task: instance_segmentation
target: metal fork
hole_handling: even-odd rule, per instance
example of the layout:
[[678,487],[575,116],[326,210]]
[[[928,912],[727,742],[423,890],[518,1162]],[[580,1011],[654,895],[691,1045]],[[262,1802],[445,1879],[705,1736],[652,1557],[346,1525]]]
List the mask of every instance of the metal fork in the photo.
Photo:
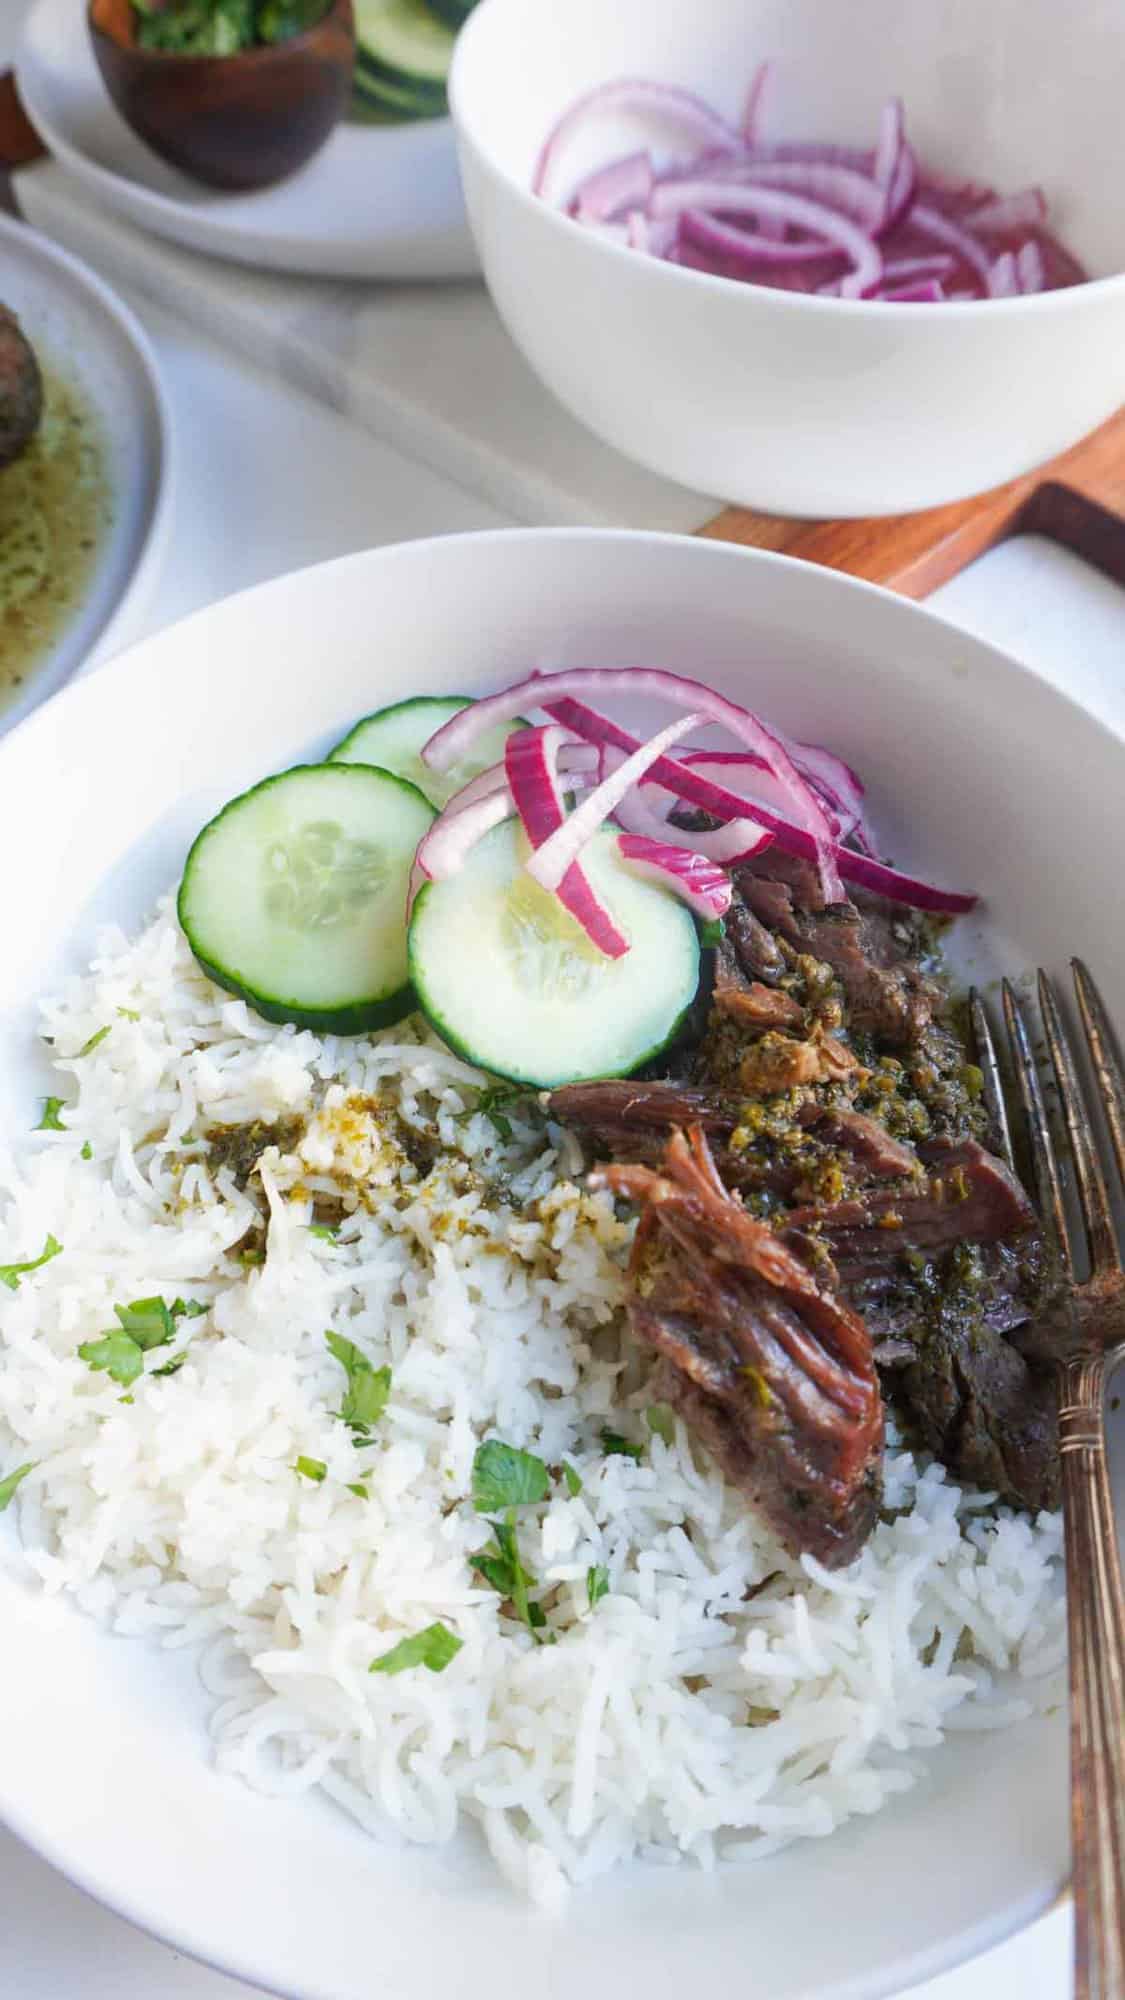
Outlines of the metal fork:
[[[1003,983],[1003,1008],[1016,1086],[1026,1125],[1039,1214],[1059,1256],[1066,1283],[1049,1325],[1050,1349],[1058,1371],[1058,1431],[1065,1527],[1069,1645],[1071,1808],[1076,2000],[1125,2000],[1125,1602],[1105,1450],[1104,1403],[1106,1381],[1125,1350],[1125,1278],[1098,1141],[1054,991],[1042,970],[1038,976],[1039,1008],[1063,1116],[1082,1230],[1069,1226],[1060,1156],[1049,1124],[1024,1011],[1009,981]],[[1100,1104],[1119,1175],[1125,1185],[1125,1073],[1103,1002],[1084,964],[1071,961],[1078,1005]],[[987,1108],[1010,1166],[1015,1167],[1000,1065],[984,1005],[975,991],[970,1006]]]

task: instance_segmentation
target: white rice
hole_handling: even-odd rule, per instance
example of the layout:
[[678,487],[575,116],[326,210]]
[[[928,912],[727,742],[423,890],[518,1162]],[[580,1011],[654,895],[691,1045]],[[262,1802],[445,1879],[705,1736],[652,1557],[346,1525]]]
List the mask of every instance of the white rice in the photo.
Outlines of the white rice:
[[[0,1297],[0,1474],[34,1460],[15,1500],[25,1564],[49,1593],[66,1592],[114,1631],[200,1649],[218,1765],[271,1794],[322,1786],[376,1836],[439,1844],[476,1820],[504,1876],[543,1905],[633,1854],[666,1861],[760,1855],[873,1811],[915,1783],[946,1731],[1002,1725],[1058,1699],[1064,1636],[1059,1518],[1021,1518],[892,1445],[887,1455],[885,1516],[858,1560],[840,1574],[786,1556],[679,1424],[670,1446],[646,1427],[643,1366],[622,1328],[623,1265],[631,1235],[607,1197],[582,1191],[566,1135],[513,1117],[510,1142],[475,1107],[481,1078],[414,1023],[353,1040],[268,1026],[200,974],[168,909],[134,944],[109,935],[90,973],[43,1006],[68,1126],[0,1157],[0,1262],[35,1258],[52,1231],[64,1252]],[[468,1497],[473,1454],[489,1434],[577,1468],[584,1487],[521,1513],[519,1539],[558,1643],[538,1646],[468,1563],[490,1534]],[[170,1350],[151,1350],[131,1398],[76,1353],[114,1323],[113,1305],[157,1293],[207,1303],[208,1316],[177,1322],[185,1365],[161,1378]],[[299,1158],[272,1151],[246,1194],[207,1161],[208,1127],[293,1114],[308,1120]],[[345,1378],[324,1343],[331,1326],[394,1371],[390,1403],[368,1446],[337,1417]],[[445,1672],[369,1673],[371,1659],[439,1618],[464,1642]],[[376,1096],[407,1124],[440,1132],[441,1157],[426,1179],[356,1095]],[[332,1243],[310,1232],[312,1198],[343,1192],[354,1209]],[[259,1267],[238,1258],[264,1193],[269,1205],[268,1253]],[[603,1449],[606,1424],[645,1446],[639,1462]],[[590,1610],[586,1573],[606,1567],[610,1592]],[[319,1485],[293,1470],[299,1455],[326,1463]]]

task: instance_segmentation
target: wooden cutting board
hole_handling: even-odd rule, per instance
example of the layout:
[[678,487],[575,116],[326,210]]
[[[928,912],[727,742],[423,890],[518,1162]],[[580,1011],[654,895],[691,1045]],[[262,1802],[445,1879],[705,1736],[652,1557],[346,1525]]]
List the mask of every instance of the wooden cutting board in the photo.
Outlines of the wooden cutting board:
[[728,507],[701,531],[706,536],[775,551],[825,565],[896,590],[915,599],[924,597],[996,543],[1015,533],[1038,533],[1060,543],[1125,585],[1125,408],[1069,451],[1019,479],[965,501],[911,515],[851,520],[800,521]]

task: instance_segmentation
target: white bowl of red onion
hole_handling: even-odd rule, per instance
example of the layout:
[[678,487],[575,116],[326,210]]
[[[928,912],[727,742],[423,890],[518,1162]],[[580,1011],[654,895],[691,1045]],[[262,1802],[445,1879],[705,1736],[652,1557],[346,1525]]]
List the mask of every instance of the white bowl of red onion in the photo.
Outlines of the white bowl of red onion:
[[796,515],[881,515],[953,501],[1015,476],[1073,443],[1125,398],[1125,208],[1117,197],[1125,155],[1120,86],[1123,35],[1118,10],[1097,3],[1060,18],[1055,0],[955,0],[904,9],[900,0],[706,0],[566,0],[482,0],[459,39],[450,87],[468,207],[488,285],[512,337],[558,400],[604,440],[665,476],[747,505]]

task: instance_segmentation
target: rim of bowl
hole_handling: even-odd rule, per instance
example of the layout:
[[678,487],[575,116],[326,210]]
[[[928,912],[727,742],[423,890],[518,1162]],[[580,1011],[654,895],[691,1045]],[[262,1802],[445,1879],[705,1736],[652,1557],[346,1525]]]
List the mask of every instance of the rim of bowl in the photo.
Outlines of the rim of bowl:
[[280,54],[308,54],[313,52],[308,46],[335,16],[346,12],[350,21],[354,38],[354,8],[351,0],[329,0],[319,18],[294,35],[276,43],[251,45],[222,54],[198,54],[169,49],[141,48],[135,43],[123,43],[94,19],[94,9],[98,0],[86,0],[86,21],[91,36],[101,40],[122,53],[141,60],[162,63],[177,61],[195,64],[263,66]]
[[[793,292],[748,281],[738,281],[648,256],[643,261],[660,275],[654,282],[690,283],[705,291],[740,292],[781,311],[802,311],[809,308],[831,314],[861,312],[870,319],[890,317],[907,324],[920,320],[945,322],[952,314],[961,319],[987,305],[991,313],[1012,317],[1022,313],[1075,310],[1075,301],[1089,295],[1125,292],[1125,271],[1040,293],[962,301],[910,302],[907,320],[901,320],[905,302]],[[480,0],[458,35],[446,87],[456,136],[473,147],[488,169],[512,189],[524,207],[537,213],[550,228],[560,228],[584,240],[594,255],[603,254],[612,260],[637,257],[638,253],[614,240],[580,228],[574,220],[519,181],[489,153],[466,109],[462,78],[469,51],[491,9],[490,0]]]

